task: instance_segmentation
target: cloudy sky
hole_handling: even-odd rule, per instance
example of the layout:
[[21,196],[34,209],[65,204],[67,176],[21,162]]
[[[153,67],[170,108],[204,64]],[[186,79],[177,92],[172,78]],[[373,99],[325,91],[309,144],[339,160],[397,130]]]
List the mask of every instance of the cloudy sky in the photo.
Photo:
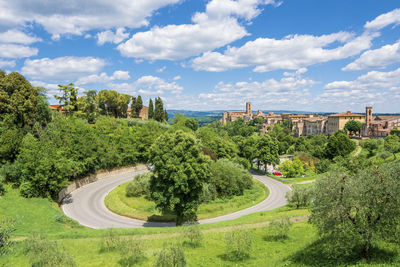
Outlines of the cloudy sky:
[[244,109],[245,101],[252,101],[254,109],[274,110],[341,111],[351,110],[362,113],[366,105],[373,105],[376,112],[400,112],[400,0],[181,0],[31,0],[0,0],[0,69],[21,72],[33,85],[47,87],[49,96],[57,94],[57,85],[72,82],[83,91],[88,90],[112,89],[133,95],[141,95],[147,101],[149,97],[161,96],[169,109],[208,110]]

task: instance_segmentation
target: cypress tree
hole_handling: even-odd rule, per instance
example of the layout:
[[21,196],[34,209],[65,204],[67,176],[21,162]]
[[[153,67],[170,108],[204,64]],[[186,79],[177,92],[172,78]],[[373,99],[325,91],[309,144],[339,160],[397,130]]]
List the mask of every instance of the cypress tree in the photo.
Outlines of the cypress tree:
[[169,117],[166,109],[164,111],[164,119],[167,123],[169,118]]
[[139,94],[135,102],[135,106],[134,106],[136,118],[138,118],[141,110],[143,106],[143,104],[142,99],[140,95]]
[[160,97],[158,97],[155,99],[155,103],[154,118],[155,120],[161,122],[163,121],[165,116],[164,111],[162,100]]
[[148,117],[149,119],[153,119],[154,117],[154,108],[152,99],[150,98],[149,102]]

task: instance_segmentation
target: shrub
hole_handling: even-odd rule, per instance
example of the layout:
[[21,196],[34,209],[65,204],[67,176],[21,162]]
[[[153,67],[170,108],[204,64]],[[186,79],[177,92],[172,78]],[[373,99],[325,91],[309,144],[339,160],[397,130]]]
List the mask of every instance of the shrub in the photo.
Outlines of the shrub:
[[133,266],[141,261],[145,256],[145,252],[144,247],[141,241],[137,240],[127,240],[120,242],[119,246],[120,248],[121,257],[119,263],[123,266]]
[[272,221],[267,228],[267,234],[264,239],[267,240],[271,240],[275,241],[285,239],[288,237],[289,230],[293,223],[291,222],[289,218],[283,218],[283,219]]
[[292,191],[290,191],[286,194],[286,198],[289,204],[289,206],[296,207],[297,209],[301,207],[308,207],[312,199],[312,193],[313,187],[311,186],[298,185],[294,184],[292,187]]
[[384,159],[384,160],[388,158],[392,155],[390,152],[386,151],[381,151],[381,152],[377,154],[377,158]]
[[214,184],[206,183],[203,184],[202,193],[200,197],[200,203],[207,203],[212,201],[216,199],[217,197],[217,193],[216,188]]
[[2,196],[3,195],[5,191],[3,183],[4,182],[0,180],[0,196]]
[[102,252],[108,252],[113,251],[119,248],[121,243],[121,241],[120,237],[115,234],[112,229],[111,229],[107,231],[106,235],[102,240],[100,243],[100,247],[99,251]]
[[226,159],[221,159],[211,164],[211,174],[210,183],[214,184],[219,196],[226,197],[231,197],[235,195],[242,195],[245,189],[251,188],[253,184],[252,176],[248,171],[244,170],[241,166]]
[[138,197],[144,195],[148,196],[150,191],[149,187],[150,183],[150,178],[149,174],[140,174],[135,176],[134,180],[128,183],[127,187],[126,188],[126,196],[129,197]]
[[3,217],[5,218],[0,218],[0,256],[5,254],[8,253],[13,244],[13,243],[10,239],[10,237],[11,233],[15,231],[14,220],[10,218],[7,218]]
[[187,266],[187,263],[185,255],[183,250],[179,245],[175,244],[171,244],[168,248],[165,243],[164,246],[156,255],[156,261],[155,266],[158,267],[182,267]]
[[38,267],[43,267],[47,266],[52,267],[70,267],[77,266],[73,258],[65,252],[63,248],[59,246],[57,242],[48,240],[47,238],[41,235],[34,235],[32,238],[25,241],[24,251],[28,254],[33,266]]
[[187,224],[182,227],[182,231],[181,235],[182,237],[183,243],[188,245],[194,247],[200,246],[201,243],[203,238],[203,235],[198,225],[196,224]]
[[250,231],[242,229],[237,229],[232,231],[225,234],[226,257],[231,260],[242,260],[249,257],[251,252],[253,239],[253,235]]
[[331,161],[327,159],[323,159],[321,160],[315,164],[316,171],[318,174],[327,172],[331,164]]
[[297,177],[303,174],[304,170],[303,163],[297,158],[292,161],[288,161],[290,160],[284,162],[280,165],[280,169],[286,177],[290,178]]

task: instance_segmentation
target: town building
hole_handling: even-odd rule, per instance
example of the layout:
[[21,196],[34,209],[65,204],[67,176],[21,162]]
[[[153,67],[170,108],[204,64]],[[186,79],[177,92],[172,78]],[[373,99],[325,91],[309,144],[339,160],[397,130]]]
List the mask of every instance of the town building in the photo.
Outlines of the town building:
[[343,130],[347,122],[351,120],[359,121],[363,123],[365,123],[366,119],[366,115],[354,113],[350,112],[352,111],[348,111],[344,113],[340,113],[329,115],[326,124],[326,129],[325,134],[330,135],[339,130]]
[[390,135],[391,130],[395,127],[400,128],[400,116],[373,116],[372,111],[372,107],[368,106],[370,107],[366,107],[366,120],[364,125],[363,126],[363,136],[367,137],[384,137]]

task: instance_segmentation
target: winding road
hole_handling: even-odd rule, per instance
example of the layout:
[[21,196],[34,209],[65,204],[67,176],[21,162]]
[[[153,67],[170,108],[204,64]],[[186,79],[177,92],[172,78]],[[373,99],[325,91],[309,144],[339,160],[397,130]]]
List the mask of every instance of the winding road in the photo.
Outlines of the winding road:
[[[128,228],[151,227],[166,227],[175,226],[175,223],[170,223],[148,222],[125,217],[114,213],[107,209],[104,203],[104,199],[109,192],[119,185],[132,179],[136,175],[147,171],[136,171],[122,174],[111,174],[105,179],[100,180],[78,188],[65,198],[62,204],[62,210],[67,216],[77,221],[82,225],[92,228],[98,229],[109,228]],[[253,175],[254,178],[262,182],[269,188],[270,194],[265,200],[252,207],[233,213],[214,218],[197,221],[201,224],[218,222],[235,219],[245,215],[250,214],[255,212],[272,210],[279,207],[286,205],[286,192],[291,191],[290,187],[268,177],[259,175]]]

